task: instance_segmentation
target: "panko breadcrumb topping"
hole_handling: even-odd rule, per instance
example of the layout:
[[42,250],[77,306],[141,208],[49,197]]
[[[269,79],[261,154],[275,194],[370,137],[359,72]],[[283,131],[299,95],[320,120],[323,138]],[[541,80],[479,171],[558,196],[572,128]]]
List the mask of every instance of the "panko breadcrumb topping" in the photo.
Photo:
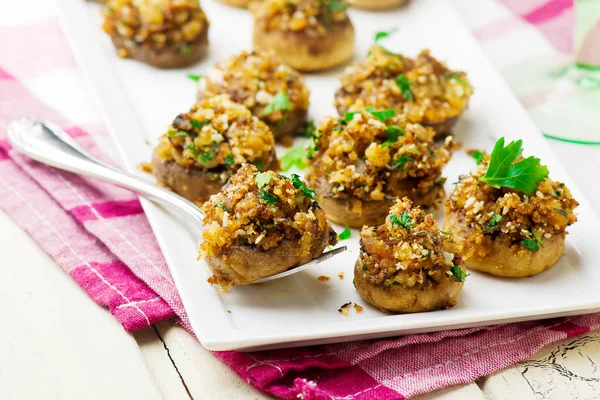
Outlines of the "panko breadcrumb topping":
[[[404,123],[402,118],[395,117],[382,121],[376,116],[377,112],[364,110],[341,118],[326,117],[320,124],[309,150],[309,157],[313,157],[313,166],[307,177],[310,182],[319,177],[327,179],[331,187],[331,192],[324,197],[343,198],[354,197],[365,201],[391,199],[399,196],[406,192],[407,186],[416,187],[417,195],[425,195],[431,192],[434,186],[442,186],[441,170],[451,159],[452,138],[448,137],[445,143],[439,146],[434,143],[435,132],[418,124]],[[443,187],[440,191],[440,201],[444,194]]]
[[376,286],[400,285],[409,288],[419,285],[423,287],[431,287],[445,280],[450,279],[462,281],[465,277],[462,258],[457,254],[457,247],[451,236],[440,232],[437,223],[431,214],[427,214],[419,207],[413,208],[412,203],[408,198],[402,198],[392,207],[383,225],[376,227],[364,226],[361,231],[361,251],[362,271],[367,282]]
[[257,24],[265,31],[274,30],[297,32],[302,32],[311,37],[325,36],[333,24],[339,24],[348,22],[348,17],[346,12],[347,6],[345,2],[341,0],[262,0],[251,3],[250,8]]
[[104,12],[104,21],[102,27],[104,31],[112,37],[116,36],[121,37],[125,40],[123,47],[117,49],[118,55],[124,58],[131,56],[127,47],[134,46],[142,46],[150,50],[157,50],[169,48],[178,50],[183,56],[190,52],[189,45],[201,39],[201,33],[207,29],[209,23],[197,0],[108,0]]
[[283,123],[284,119],[292,112],[304,112],[308,111],[310,91],[304,82],[303,76],[290,67],[282,63],[281,59],[270,52],[244,52],[218,64],[199,80],[199,97],[205,98],[220,94],[228,94],[232,100],[245,106],[256,116],[268,123]]
[[247,108],[230,100],[228,96],[222,95],[206,99],[195,104],[191,110],[176,117],[168,131],[160,139],[156,151],[159,156],[168,161],[174,161],[184,167],[194,167],[212,171],[219,175],[224,174],[224,180],[233,174],[243,163],[254,163],[262,169],[277,167],[274,137],[267,126],[251,114]]
[[456,117],[466,108],[473,90],[464,72],[450,70],[442,63],[431,56],[429,50],[424,50],[414,59],[393,53],[378,45],[373,45],[366,59],[347,69],[345,74],[341,78],[341,86],[335,94],[335,105],[340,114],[369,107],[380,109],[392,108],[406,116],[408,122],[430,125],[440,124],[450,118]]
[[205,214],[203,235],[200,250],[203,257],[210,256],[219,257],[233,245],[252,245],[261,250],[268,250],[277,246],[284,240],[295,241],[303,253],[309,254],[312,242],[319,232],[329,232],[329,245],[335,245],[337,241],[336,236],[323,211],[314,200],[311,192],[296,175],[289,179],[272,171],[260,172],[254,165],[246,164],[233,176],[222,190],[203,205],[202,209]]
[[[520,191],[507,188],[495,188],[479,179],[486,174],[490,160],[490,155],[482,155],[478,169],[467,175],[461,176],[445,205],[446,215],[453,213],[458,216],[460,223],[465,223],[468,230],[468,238],[462,242],[461,254],[468,258],[472,256],[484,257],[490,253],[494,241],[499,240],[517,252],[537,251],[543,244],[545,240],[558,236],[564,237],[567,233],[565,228],[577,221],[574,211],[578,204],[564,184],[547,178],[538,184],[536,189],[529,197]],[[524,158],[520,157],[517,162]]]

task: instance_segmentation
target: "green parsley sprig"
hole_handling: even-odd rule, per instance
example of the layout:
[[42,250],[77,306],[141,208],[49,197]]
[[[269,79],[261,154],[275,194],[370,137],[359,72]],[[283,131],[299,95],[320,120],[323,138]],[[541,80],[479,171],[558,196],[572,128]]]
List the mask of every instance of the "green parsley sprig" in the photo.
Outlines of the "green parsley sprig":
[[395,33],[397,30],[397,28],[393,28],[387,31],[380,31],[376,32],[374,39],[375,44],[376,43],[380,40],[388,37]]
[[538,252],[540,247],[544,247],[544,245],[540,238],[535,231],[531,231],[532,233],[533,239],[531,238],[523,238],[521,242],[521,245],[529,250],[533,252]]
[[347,225],[344,230],[338,235],[338,239],[341,240],[345,240],[351,237],[351,233],[352,234],[350,229]]
[[414,226],[412,220],[408,214],[407,212],[403,212],[400,216],[399,218],[397,214],[392,214],[390,217],[390,221],[393,227],[402,227],[408,230],[409,230],[415,227]]
[[458,281],[463,282],[469,274],[468,274],[465,272],[459,267],[455,265],[453,265],[450,269],[450,270],[452,274]]
[[396,84],[401,91],[403,95],[403,97],[407,100],[411,100],[413,99],[413,95],[411,91],[411,87],[412,87],[414,83],[409,80],[405,75],[401,74],[397,76],[396,75],[395,82]]
[[274,96],[269,104],[263,109],[262,115],[265,116],[270,114],[276,111],[288,111],[292,110],[292,108],[289,97],[287,93],[283,91],[278,93]]
[[306,165],[304,159],[307,155],[306,150],[301,146],[297,146],[290,149],[280,158],[281,164],[281,170],[286,171],[290,169],[294,165],[300,170],[306,169]]
[[291,180],[294,187],[301,190],[304,196],[311,199],[316,199],[317,197],[315,191],[307,187],[303,182],[299,176],[299,175],[295,174],[291,174]]
[[515,189],[529,195],[536,190],[538,183],[544,181],[548,176],[548,170],[546,166],[540,165],[540,159],[532,156],[515,163],[516,159],[523,153],[522,140],[515,141],[510,143],[505,147],[504,144],[504,138],[500,138],[496,143],[492,152],[489,165],[485,175],[478,179],[497,188],[503,187]]
[[397,141],[399,137],[404,135],[404,133],[403,129],[399,126],[394,125],[390,125],[386,127],[386,131],[388,139],[388,140],[382,143],[382,147],[386,147],[392,145],[397,142]]
[[353,120],[355,115],[360,114],[364,111],[369,113],[379,120],[381,121],[385,121],[397,115],[394,109],[388,109],[377,111],[375,111],[373,107],[366,108],[368,109],[357,111],[351,112],[347,112],[341,120],[343,122],[347,123]]
[[189,79],[193,81],[197,82],[205,75],[193,74],[187,74],[188,79]]

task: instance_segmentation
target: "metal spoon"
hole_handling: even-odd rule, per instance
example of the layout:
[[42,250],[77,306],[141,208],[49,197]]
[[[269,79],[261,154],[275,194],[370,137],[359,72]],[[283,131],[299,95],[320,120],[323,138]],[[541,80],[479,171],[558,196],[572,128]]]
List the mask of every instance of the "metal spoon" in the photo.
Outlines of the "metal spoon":
[[[129,189],[153,201],[172,206],[187,214],[201,223],[203,219],[203,215],[199,207],[192,202],[174,193],[131,173],[123,171],[96,158],[84,150],[66,133],[53,123],[46,122],[33,118],[23,118],[11,122],[7,128],[8,138],[13,148],[37,161],[54,167],[81,175],[89,176]],[[278,274],[257,280],[251,283],[261,283],[285,277],[299,272],[316,265],[346,250],[347,246],[342,246],[327,252],[307,263]]]

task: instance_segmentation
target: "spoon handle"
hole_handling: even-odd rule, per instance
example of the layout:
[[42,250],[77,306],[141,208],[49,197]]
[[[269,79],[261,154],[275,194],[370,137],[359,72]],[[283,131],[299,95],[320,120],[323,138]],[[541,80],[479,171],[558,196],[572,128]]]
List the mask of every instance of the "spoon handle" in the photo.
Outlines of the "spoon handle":
[[35,160],[59,169],[95,178],[126,188],[154,201],[173,206],[188,214],[198,221],[202,221],[203,215],[198,206],[178,195],[131,173],[123,171],[96,158],[83,149],[66,133],[53,123],[45,122],[32,118],[23,118],[11,122],[7,128],[8,138],[13,148]]

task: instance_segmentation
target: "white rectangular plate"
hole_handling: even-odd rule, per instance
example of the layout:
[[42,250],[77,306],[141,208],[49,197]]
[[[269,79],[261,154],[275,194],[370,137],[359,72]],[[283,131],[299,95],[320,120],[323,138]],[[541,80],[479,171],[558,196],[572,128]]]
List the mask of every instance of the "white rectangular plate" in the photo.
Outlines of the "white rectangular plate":
[[[418,0],[399,10],[386,13],[350,11],[357,33],[356,57],[366,55],[376,31],[397,27],[399,31],[382,44],[393,50],[412,56],[428,46],[436,57],[447,61],[450,68],[466,70],[476,90],[469,109],[455,129],[457,140],[467,148],[491,149],[496,139],[503,136],[510,140],[523,139],[526,154],[535,154],[548,166],[554,179],[566,182],[579,202],[579,222],[569,229],[566,253],[554,268],[536,277],[512,280],[471,272],[455,307],[447,310],[407,315],[388,315],[368,306],[352,286],[353,265],[358,253],[358,231],[353,231],[351,239],[345,242],[350,250],[317,267],[272,283],[233,288],[227,295],[206,282],[210,274],[204,262],[196,262],[199,227],[191,227],[156,205],[143,200],[143,205],[168,263],[194,330],[204,347],[213,350],[251,350],[363,339],[585,313],[600,309],[600,270],[597,266],[600,255],[597,239],[600,235],[596,215],[577,189],[511,92],[487,61],[478,45],[448,0]],[[58,1],[69,39],[96,94],[126,167],[133,172],[139,162],[149,160],[152,148],[145,141],[155,142],[176,115],[190,107],[195,97],[195,84],[185,77],[188,72],[201,73],[218,61],[251,47],[251,19],[247,11],[228,7],[213,0],[204,0],[203,5],[211,21],[209,58],[190,70],[161,71],[133,61],[118,59],[106,35],[100,29],[99,7],[79,0]],[[316,121],[327,115],[335,115],[332,99],[343,67],[334,71],[306,76],[312,93],[311,117]],[[459,150],[444,172],[447,177],[446,191],[450,192],[457,176],[475,167],[473,160]],[[364,305],[364,311],[343,316],[336,310],[348,301]],[[316,280],[319,275],[331,276],[327,283]],[[344,272],[344,279],[338,279],[338,272]]]

